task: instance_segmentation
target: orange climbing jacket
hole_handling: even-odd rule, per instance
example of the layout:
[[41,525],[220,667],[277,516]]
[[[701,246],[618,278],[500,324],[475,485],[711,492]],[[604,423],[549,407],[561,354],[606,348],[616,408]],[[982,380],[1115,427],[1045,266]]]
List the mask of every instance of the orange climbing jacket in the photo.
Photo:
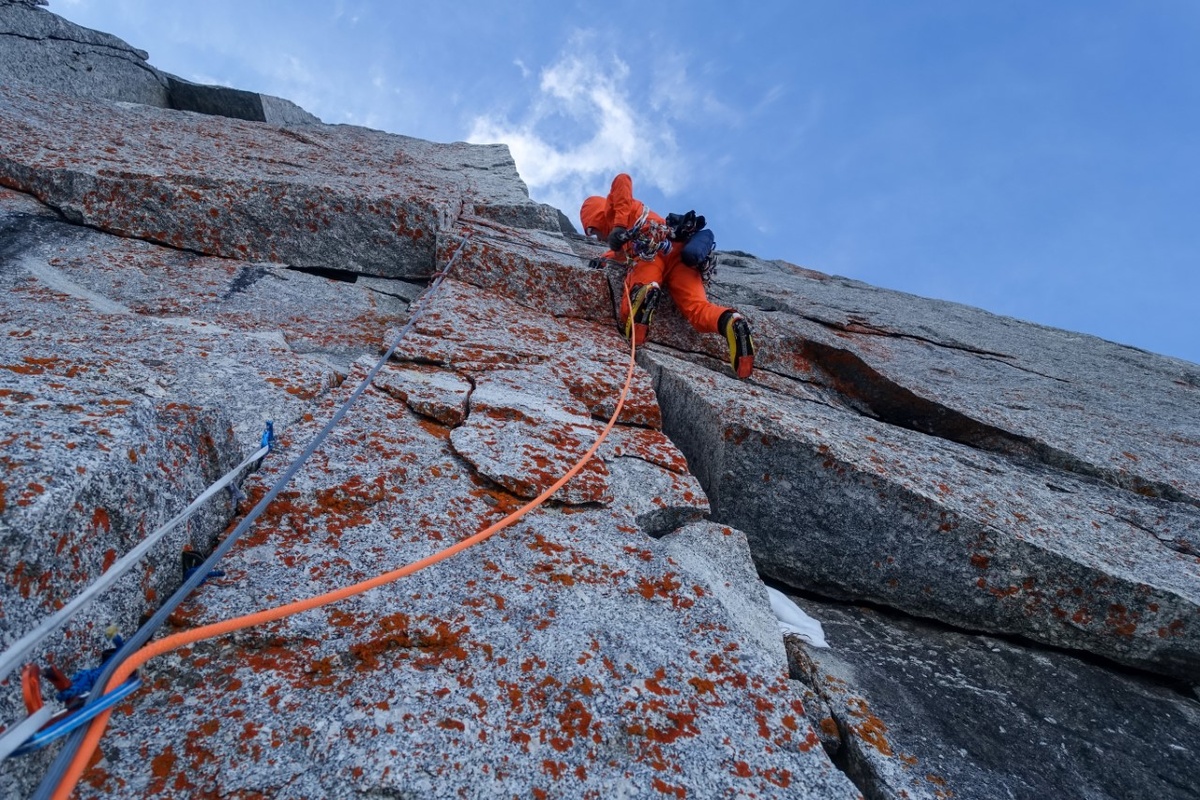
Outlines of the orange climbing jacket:
[[[605,257],[628,265],[625,281],[628,294],[621,303],[619,318],[624,321],[630,314],[630,298],[637,287],[654,283],[666,288],[680,311],[696,330],[702,333],[718,332],[718,319],[727,308],[710,303],[707,298],[700,273],[696,268],[684,264],[681,258],[684,244],[663,238],[662,245],[641,246],[640,235],[620,248],[621,252],[609,252]],[[641,219],[643,226],[654,225],[664,237],[669,229],[664,219],[632,196],[632,177],[623,173],[614,178],[608,197],[590,196],[583,202],[580,212],[580,220],[586,234],[599,236],[603,242],[607,240],[615,227],[622,227],[633,232]],[[632,251],[636,258],[627,255]]]
[[[593,196],[586,199],[581,207],[580,218],[586,236],[594,234],[607,241],[616,259],[631,262],[634,258],[649,262],[671,249],[670,230],[662,217],[632,196],[632,178],[627,174],[621,173],[614,178],[608,198]],[[614,240],[611,234],[618,229],[625,231]]]
[[[590,196],[584,202],[580,212],[580,218],[586,236],[590,230],[598,234],[602,240],[606,240],[615,227],[622,227],[632,231],[647,210],[644,204],[632,196],[632,179],[628,174],[620,173],[613,179],[608,197]],[[647,215],[648,219],[659,224],[665,224],[665,219],[650,210]]]

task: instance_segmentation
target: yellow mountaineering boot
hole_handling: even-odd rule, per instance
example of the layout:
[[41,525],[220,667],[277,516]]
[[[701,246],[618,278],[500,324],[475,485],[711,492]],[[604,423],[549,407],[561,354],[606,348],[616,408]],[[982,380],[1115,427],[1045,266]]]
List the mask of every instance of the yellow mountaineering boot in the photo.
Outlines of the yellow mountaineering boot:
[[646,284],[633,287],[631,294],[630,309],[629,315],[625,322],[623,334],[627,339],[632,337],[635,345],[640,345],[645,341],[653,315],[661,294],[659,283],[651,282]]
[[718,329],[726,338],[729,348],[729,358],[732,369],[739,378],[744,379],[749,377],[753,369],[755,347],[749,324],[739,313],[732,309],[727,309],[720,317],[718,321]]

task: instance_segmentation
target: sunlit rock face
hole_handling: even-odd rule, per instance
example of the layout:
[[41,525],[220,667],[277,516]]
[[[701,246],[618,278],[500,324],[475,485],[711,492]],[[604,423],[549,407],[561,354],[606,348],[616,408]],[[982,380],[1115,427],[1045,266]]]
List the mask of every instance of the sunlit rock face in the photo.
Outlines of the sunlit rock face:
[[[753,320],[760,352],[750,381],[732,378],[720,336],[697,337],[666,303],[634,365],[612,319],[621,273],[588,268],[600,250],[575,236],[558,211],[531,201],[505,146],[442,145],[309,119],[257,117],[239,94],[204,115],[96,92],[96,80],[68,81],[71,60],[42,49],[45,67],[0,84],[0,646],[32,628],[257,447],[267,419],[280,436],[273,452],[29,658],[70,671],[96,665],[110,624],[128,635],[181,584],[181,551],[207,553],[270,488],[353,395],[355,403],[209,579],[175,613],[163,635],[317,595],[396,569],[474,534],[546,492],[616,417],[595,458],[526,518],[451,559],[351,599],[174,651],[142,668],[145,688],[116,712],[82,796],[485,797],[889,797],[1128,796],[1195,797],[1200,576],[1200,366],[737,253],[724,253],[710,295]],[[832,651],[781,641],[759,575],[793,590],[825,625]],[[0,763],[0,793],[24,797],[39,783],[54,751]],[[0,41],[21,25],[69,26],[31,3],[0,3]],[[0,725],[25,714],[15,676],[0,684]],[[0,50],[0,75],[19,71],[25,50]],[[116,47],[103,34],[71,32],[72,39]],[[1126,734],[1158,745],[1120,747]]]
[[[365,791],[582,796],[625,785],[630,793],[742,791],[766,795],[793,786],[817,796],[855,796],[853,785],[827,759],[788,679],[781,643],[741,532],[703,520],[708,502],[680,453],[661,431],[661,417],[647,374],[634,367],[628,397],[599,456],[537,512],[466,554],[361,598],[176,653],[146,667],[142,712],[119,716],[84,792],[162,795],[244,791],[301,796],[350,796]],[[316,434],[409,320],[403,282],[331,280],[271,263],[200,255],[74,225],[25,194],[4,190],[4,370],[14,376],[5,396],[6,479],[4,608],[13,634],[29,628],[254,447],[264,419],[274,419],[281,440],[260,471],[245,481],[244,513]],[[488,525],[548,488],[599,435],[631,367],[629,351],[603,314],[610,297],[583,260],[551,264],[599,287],[591,309],[577,317],[540,310],[537,294],[486,282],[490,253],[463,249],[425,266],[429,273],[455,265],[439,289],[417,299],[424,312],[355,405],[222,566],[225,575],[204,585],[171,619],[176,627],[203,624],[328,591],[419,559]],[[110,621],[129,631],[179,583],[181,549],[207,550],[236,510],[225,495],[207,517],[167,539],[150,560],[68,628],[73,651],[51,643],[36,654],[72,668],[90,665],[90,647]],[[6,786],[25,793],[36,774],[5,769]],[[531,236],[490,221],[465,234]],[[19,714],[19,699],[7,696],[6,716]]]

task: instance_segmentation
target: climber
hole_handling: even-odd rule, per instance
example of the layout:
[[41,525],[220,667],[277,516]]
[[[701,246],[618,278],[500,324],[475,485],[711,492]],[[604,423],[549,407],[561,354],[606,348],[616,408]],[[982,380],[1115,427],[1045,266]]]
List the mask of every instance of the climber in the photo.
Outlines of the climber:
[[[702,276],[710,270],[715,242],[709,230],[689,231],[676,239],[676,230],[667,225],[667,221],[632,196],[632,177],[623,173],[616,176],[607,197],[591,196],[582,203],[580,218],[585,234],[607,242],[610,250],[603,255],[606,260],[627,265],[625,288],[619,317],[624,335],[639,345],[644,341],[664,285],[685,318],[700,333],[721,333],[727,340],[731,367],[740,379],[749,377],[753,368],[755,348],[748,321],[734,309],[718,306],[708,301]],[[693,219],[692,228],[703,228],[703,220],[690,213],[683,218],[672,216],[672,220]]]

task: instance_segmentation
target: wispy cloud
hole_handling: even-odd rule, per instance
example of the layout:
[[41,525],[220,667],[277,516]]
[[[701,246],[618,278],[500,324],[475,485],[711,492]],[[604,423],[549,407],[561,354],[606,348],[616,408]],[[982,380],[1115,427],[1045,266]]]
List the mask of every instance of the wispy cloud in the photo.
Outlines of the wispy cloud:
[[636,81],[629,65],[603,46],[604,40],[594,32],[576,32],[555,62],[542,71],[536,93],[514,119],[504,115],[485,115],[474,118],[468,140],[475,143],[502,142],[508,145],[533,197],[568,211],[575,209],[581,197],[603,190],[612,176],[621,171],[631,172],[641,184],[649,184],[669,194],[679,188],[684,172],[674,130],[674,108],[655,102],[652,81]]
[[701,120],[707,125],[717,124],[728,127],[736,127],[743,123],[743,116],[739,111],[718,99],[711,89],[709,81],[698,76],[689,66],[688,60],[682,53],[659,49],[653,55],[653,76],[650,82],[650,101],[653,109],[671,119],[693,124]]

